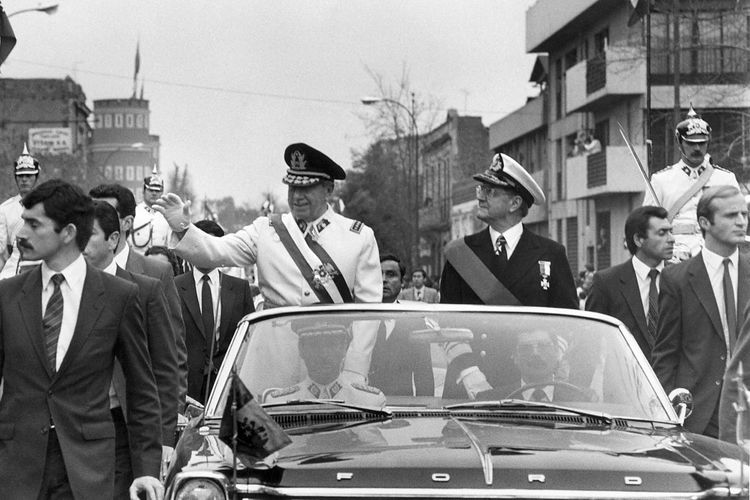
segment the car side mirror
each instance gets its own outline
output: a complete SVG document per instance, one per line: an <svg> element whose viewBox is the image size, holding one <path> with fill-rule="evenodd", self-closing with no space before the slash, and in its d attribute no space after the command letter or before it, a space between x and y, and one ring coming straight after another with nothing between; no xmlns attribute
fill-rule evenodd
<svg viewBox="0 0 750 500"><path fill-rule="evenodd" d="M687 389L681 388L676 388L669 393L670 402L677 413L680 425L683 425L686 418L690 416L693 412L694 402L692 394Z"/></svg>

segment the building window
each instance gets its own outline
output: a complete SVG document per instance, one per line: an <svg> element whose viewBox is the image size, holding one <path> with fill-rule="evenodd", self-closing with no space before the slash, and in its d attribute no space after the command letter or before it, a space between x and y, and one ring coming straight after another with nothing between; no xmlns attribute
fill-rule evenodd
<svg viewBox="0 0 750 500"><path fill-rule="evenodd" d="M133 128L134 126L134 115L129 113L125 115L125 124L126 128Z"/></svg>
<svg viewBox="0 0 750 500"><path fill-rule="evenodd" d="M118 181L122 181L124 177L124 167L122 166L114 166L114 180Z"/></svg>
<svg viewBox="0 0 750 500"><path fill-rule="evenodd" d="M146 176L144 170L145 172L145 167L143 166L137 166L136 169L136 179L139 180L145 178Z"/></svg>
<svg viewBox="0 0 750 500"><path fill-rule="evenodd" d="M104 167L104 172L103 172L105 179L110 180L114 179L113 178L113 167L110 165L108 165Z"/></svg>
<svg viewBox="0 0 750 500"><path fill-rule="evenodd" d="M136 118L136 128L143 128L144 122L144 116L141 114L137 114L135 120Z"/></svg>
<svg viewBox="0 0 750 500"><path fill-rule="evenodd" d="M114 124L115 128L122 128L123 126L123 115L120 113L118 113L114 115Z"/></svg>
<svg viewBox="0 0 750 500"><path fill-rule="evenodd" d="M103 128L103 119L101 115L96 115L95 127L99 129Z"/></svg>
<svg viewBox="0 0 750 500"><path fill-rule="evenodd" d="M128 181L134 181L135 179L135 167L133 166L126 166L125 169L125 179Z"/></svg>
<svg viewBox="0 0 750 500"><path fill-rule="evenodd" d="M555 64L555 119L560 120L563 115L563 105L562 101L563 91L563 70L562 72L563 63L562 59L558 59Z"/></svg>
<svg viewBox="0 0 750 500"><path fill-rule="evenodd" d="M144 128L148 129L149 127L149 119L148 115L144 115Z"/></svg>
<svg viewBox="0 0 750 500"><path fill-rule="evenodd" d="M112 126L112 115L110 114L105 114L104 117L104 128L111 128Z"/></svg>

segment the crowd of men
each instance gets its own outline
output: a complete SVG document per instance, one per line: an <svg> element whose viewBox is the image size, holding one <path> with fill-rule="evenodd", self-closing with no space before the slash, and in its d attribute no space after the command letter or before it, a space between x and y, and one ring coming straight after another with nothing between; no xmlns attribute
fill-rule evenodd
<svg viewBox="0 0 750 500"><path fill-rule="evenodd" d="M447 244L439 290L426 286L426 271L414 269L411 288L402 289L407 270L396 255L380 254L372 228L333 211L328 204L335 180L345 179L345 171L323 152L303 143L294 143L284 151L289 213L263 215L235 233L227 234L213 221L191 221L190 204L165 190L157 171L143 181L143 202L137 205L132 191L116 183L97 186L88 192L57 178L39 183L40 165L25 149L13 167L19 194L0 205L0 254L6 279L0 280L0 498L136 498L140 492L155 500L163 497L160 468L172 453L178 416L189 399L204 401L238 321L255 307L248 282L222 273L221 267L255 265L264 308L328 303L421 301L463 304L540 306L578 309L581 301L563 245L530 231L522 222L532 206L545 203L543 190L517 160L497 153L486 170L475 175L478 217L488 228ZM683 159L651 177L654 194L628 216L623 233L632 259L594 274L584 308L614 316L628 327L666 390L684 386L694 394L697 409L684 423L690 431L732 440L732 392L728 388L732 367L750 358L750 337L747 306L750 301L750 257L744 250L748 210L733 174L711 163L707 151L711 127L692 112L675 130ZM310 373L318 391L335 391L373 399L370 383L394 393L432 394L434 380L429 353L406 342L401 327L385 322L378 328L332 338L330 353L342 362L340 374ZM501 354L457 346L445 350L448 369L444 394L476 398L493 390L486 377ZM147 252L167 245L192 266L188 272ZM402 366L380 366L389 350L401 351L416 349ZM518 353L528 352L528 341L555 348L555 339L539 333L538 338L519 340ZM298 324L300 352L313 332ZM414 386L400 387L402 380L413 380Z"/></svg>

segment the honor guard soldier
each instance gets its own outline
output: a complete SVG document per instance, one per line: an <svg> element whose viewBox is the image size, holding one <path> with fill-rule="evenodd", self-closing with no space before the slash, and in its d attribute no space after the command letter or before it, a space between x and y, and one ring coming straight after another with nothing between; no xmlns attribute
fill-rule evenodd
<svg viewBox="0 0 750 500"><path fill-rule="evenodd" d="M539 306L578 309L579 305L575 285L564 247L559 243L531 232L521 223L533 204L542 205L545 201L544 193L530 174L515 160L504 154L496 154L487 170L472 177L477 181L476 194L478 206L477 217L489 226L484 230L449 243L445 250L447 260L443 269L440 290L441 303ZM444 397L475 397L480 392L488 390L504 377L491 377L491 373L513 366L507 352L511 349L494 349L480 338L471 343L450 343L445 346L446 355L449 362L444 389Z"/></svg>
<svg viewBox="0 0 750 500"><path fill-rule="evenodd" d="M682 261L698 254L703 246L703 240L696 214L696 207L703 191L708 187L720 185L731 185L740 189L735 174L714 164L707 152L711 136L711 126L699 116L691 106L686 119L678 123L675 130L675 136L681 155L680 161L653 174L651 178L651 183L658 200L647 190L643 205L662 205L668 212L668 220L672 223L675 243L672 261Z"/></svg>
<svg viewBox="0 0 750 500"><path fill-rule="evenodd" d="M326 323L309 323L310 319L302 321L298 320L291 325L292 330L297 334L299 355L307 368L307 376L297 384L281 389L266 389L261 399L263 403L281 402L295 400L320 399L338 399L348 403L382 408L385 404L386 398L379 389L357 382L352 382L342 378L343 363L351 340L351 333L345 325Z"/></svg>
<svg viewBox="0 0 750 500"><path fill-rule="evenodd" d="M18 274L22 267L38 264L38 261L22 261L20 253L16 244L16 236L23 223L21 216L23 209L21 200L36 184L40 170L38 161L29 154L26 144L24 142L24 148L22 153L14 164L14 172L15 180L18 190L18 194L10 198L0 205L0 269L0 279L10 277Z"/></svg>
<svg viewBox="0 0 750 500"><path fill-rule="evenodd" d="M179 241L173 250L191 264L200 267L245 266L256 264L258 284L267 307L308 305L314 303L381 302L382 288L378 247L372 230L360 221L352 220L334 212L326 201L333 191L334 181L345 178L345 171L325 154L304 143L295 143L285 148L284 159L288 167L282 182L288 186L289 213L262 216L235 233L219 237L210 236L191 225L189 205L172 192L161 197L154 205L166 218ZM350 368L358 374L367 374L369 358L377 332L360 336L356 330L351 347L361 354ZM356 358L349 355L347 363Z"/></svg>
<svg viewBox="0 0 750 500"><path fill-rule="evenodd" d="M154 165L152 174L144 179L143 194L143 201L136 205L136 212L133 224L133 229L130 235L132 248L139 253L144 254L151 246L167 246L171 234L169 225L163 215L152 208L154 203L162 196L164 189L164 181Z"/></svg>

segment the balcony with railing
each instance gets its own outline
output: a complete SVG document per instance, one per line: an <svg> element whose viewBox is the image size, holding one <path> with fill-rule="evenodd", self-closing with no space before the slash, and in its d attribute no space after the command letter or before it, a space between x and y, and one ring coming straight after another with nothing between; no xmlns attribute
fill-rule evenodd
<svg viewBox="0 0 750 500"><path fill-rule="evenodd" d="M605 50L603 55L583 61L571 67L566 73L566 112L569 113L595 110L607 106L624 97L644 94L646 90L646 76L645 49L641 47L629 47L611 46Z"/></svg>
<svg viewBox="0 0 750 500"><path fill-rule="evenodd" d="M640 192L645 190L644 182L631 155L626 146L607 146L597 153L571 157L566 160L566 170L565 175L567 198L572 199L586 198L611 194ZM641 145L634 145L640 159L646 158L646 147Z"/></svg>

